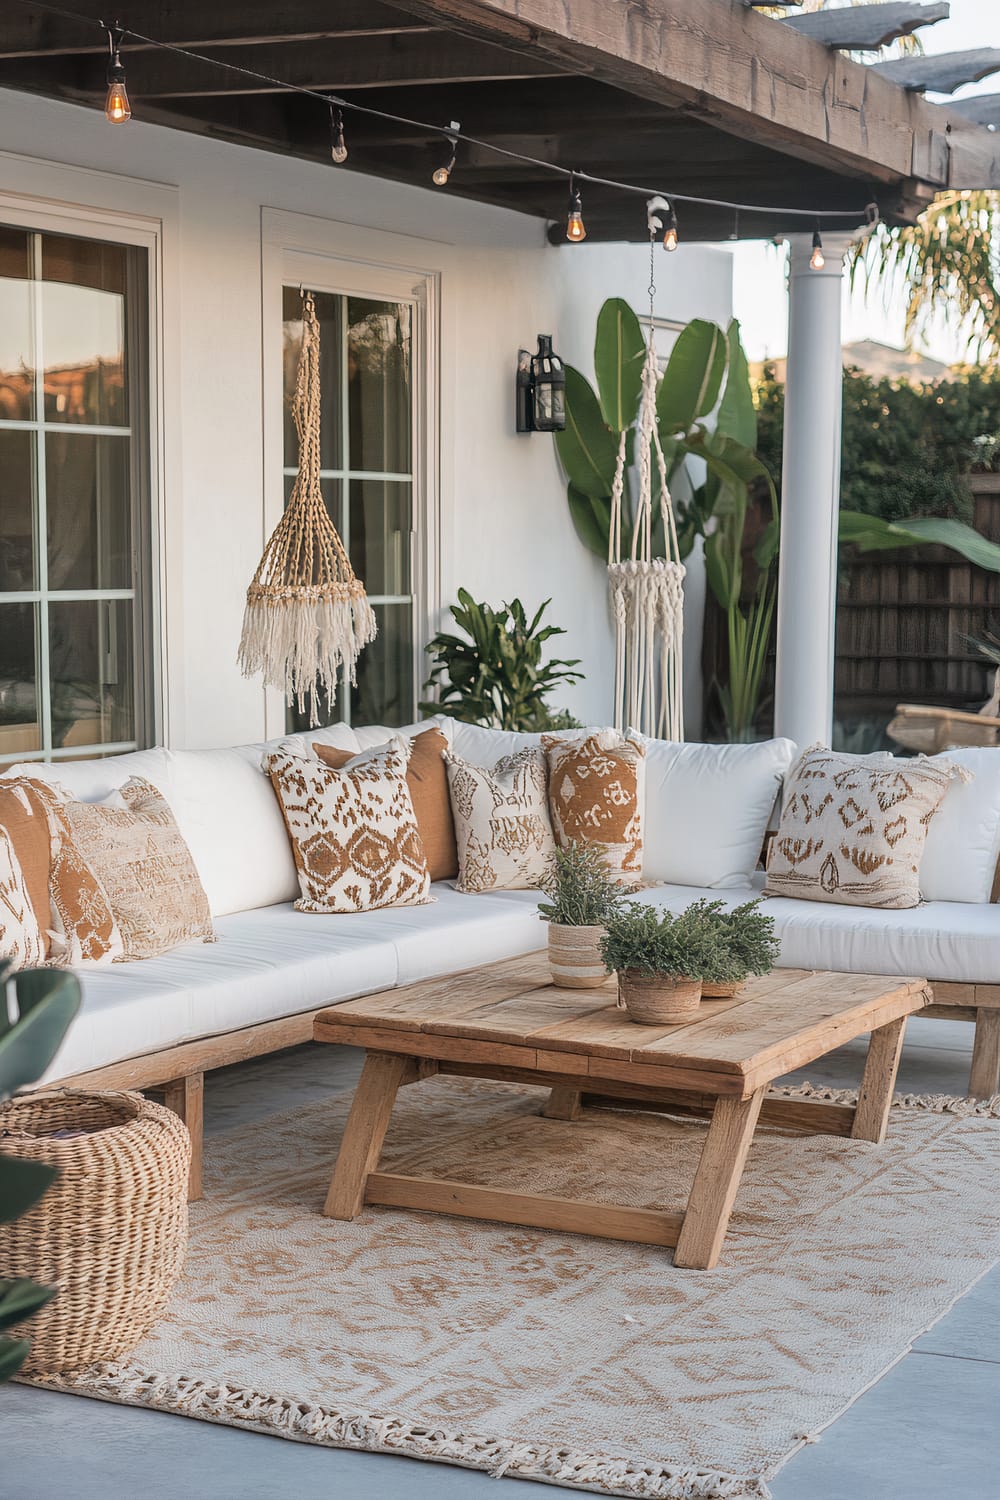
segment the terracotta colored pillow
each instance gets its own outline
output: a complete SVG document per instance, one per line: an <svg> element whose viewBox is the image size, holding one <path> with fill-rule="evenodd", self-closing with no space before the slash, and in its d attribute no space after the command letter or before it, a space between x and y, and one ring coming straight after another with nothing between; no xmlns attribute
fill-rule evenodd
<svg viewBox="0 0 1000 1500"><path fill-rule="evenodd" d="M40 781L20 776L0 780L0 828L5 830L20 869L25 892L43 939L44 955L48 954L48 933L53 924L49 887L52 842L49 819L49 808L59 799L49 786Z"/></svg>
<svg viewBox="0 0 1000 1500"><path fill-rule="evenodd" d="M431 881L455 879L458 875L458 859L454 821L448 787L447 773L443 754L449 748L446 736L438 729L432 727L413 736L406 778L412 801L418 830L424 848ZM353 770L389 748L386 744L357 755L316 741L312 748L318 759L335 770Z"/></svg>
<svg viewBox="0 0 1000 1500"><path fill-rule="evenodd" d="M624 884L637 885L642 872L645 747L607 728L571 737L542 735L542 745L547 758L549 808L555 839L560 849L574 843L598 843L606 847L606 862L613 877Z"/></svg>
<svg viewBox="0 0 1000 1500"><path fill-rule="evenodd" d="M40 966L46 959L45 935L38 925L25 888L23 873L11 840L5 829L0 825L0 959L9 961L15 969Z"/></svg>

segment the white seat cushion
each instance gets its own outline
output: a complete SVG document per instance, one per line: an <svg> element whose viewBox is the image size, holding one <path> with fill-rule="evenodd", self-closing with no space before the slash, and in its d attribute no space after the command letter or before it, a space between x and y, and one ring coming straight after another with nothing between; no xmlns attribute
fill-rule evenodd
<svg viewBox="0 0 1000 1500"><path fill-rule="evenodd" d="M547 929L537 914L538 893L526 891L504 893L462 894L447 883L436 883L431 888L437 902L431 907L386 909L383 913L396 950L401 985L528 953L546 947ZM527 898L519 903L501 899L508 894Z"/></svg>

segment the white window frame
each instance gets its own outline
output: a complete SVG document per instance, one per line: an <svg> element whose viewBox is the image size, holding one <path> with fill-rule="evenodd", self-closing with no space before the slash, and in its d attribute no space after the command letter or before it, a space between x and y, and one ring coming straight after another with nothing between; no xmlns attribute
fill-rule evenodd
<svg viewBox="0 0 1000 1500"><path fill-rule="evenodd" d="M409 304L413 315L412 339L411 586L413 616L413 693L416 706L425 676L425 651L440 604L440 439L440 271L410 264L404 237L384 235L385 250L401 252L401 262L370 258L373 231L265 208L262 212L262 283L264 482L262 545L283 515L285 479L282 366L283 291L286 286L300 286L319 292ZM269 739L285 733L286 704L280 690L265 689L265 733ZM334 711L339 715L345 706L340 698ZM364 478L379 478L366 471Z"/></svg>
<svg viewBox="0 0 1000 1500"><path fill-rule="evenodd" d="M144 519L149 534L141 540L133 535L133 577L148 578L150 598L138 600L134 589L56 591L58 601L134 598L133 632L142 633L152 681L147 686L149 744L162 743L164 726L163 694L164 670L164 644L162 622L162 564L160 542L162 527L162 421L161 334L162 236L158 224L131 215L54 203L25 195L0 191L0 223L32 233L60 235L137 247L146 251L147 283L147 370L148 410L144 413L148 450L148 514ZM139 740L81 746L45 748L51 737L50 723L51 707L39 682L38 710L44 748L16 753L16 762L56 761L90 755L109 755L137 749ZM46 570L43 556L38 588L0 593L0 603L45 604L51 598L44 586ZM4 428L36 431L40 423L45 429L44 412L27 421L3 423ZM36 479L43 493L35 519L44 527L44 474ZM86 430L96 435L131 432L127 429L88 426ZM47 653L48 627L42 629L39 650ZM140 545L148 545L149 555L146 564L135 552ZM44 532L34 540L40 556L45 550Z"/></svg>

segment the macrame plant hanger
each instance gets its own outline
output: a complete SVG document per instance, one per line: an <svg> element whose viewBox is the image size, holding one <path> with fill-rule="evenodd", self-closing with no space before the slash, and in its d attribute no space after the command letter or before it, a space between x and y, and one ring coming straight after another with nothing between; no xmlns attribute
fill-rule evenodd
<svg viewBox="0 0 1000 1500"><path fill-rule="evenodd" d="M620 731L630 727L651 736L679 741L683 736L682 672L683 584L685 569L680 558L674 514L667 482L667 470L656 422L657 363L653 323L655 288L654 250L656 235L663 222L654 215L657 208L669 211L663 198L652 198L647 205L650 245L650 330L642 374L638 426L638 497L633 520L631 556L622 560L622 508L626 462L627 431L621 434L612 491L608 563L609 592L615 629L615 725ZM666 557L653 558L653 454L656 459L659 484L658 504Z"/></svg>
<svg viewBox="0 0 1000 1500"><path fill-rule="evenodd" d="M238 660L245 677L262 673L265 685L279 688L302 713L309 693L312 722L317 724L317 698L324 692L333 703L342 667L356 684L356 663L361 650L376 637L377 625L363 585L355 575L342 542L327 512L320 486L321 395L319 362L320 332L312 292L303 291L303 337L293 402L293 415L299 443L298 471L287 506L268 543L248 591Z"/></svg>

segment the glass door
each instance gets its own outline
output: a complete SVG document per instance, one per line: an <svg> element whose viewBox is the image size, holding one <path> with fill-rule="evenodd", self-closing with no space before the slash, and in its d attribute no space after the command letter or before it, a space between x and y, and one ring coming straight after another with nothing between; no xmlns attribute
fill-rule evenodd
<svg viewBox="0 0 1000 1500"><path fill-rule="evenodd" d="M365 585L377 619L378 636L359 658L357 686L342 684L336 704L318 704L320 721L402 724L414 718L415 639L413 569L413 306L407 303L317 291L314 299L320 326L322 436L321 441L321 487L329 513L347 548L353 568ZM284 477L286 504L297 472L298 446L291 407L302 337L301 291L286 285L283 294ZM308 729L311 718L289 711L289 729Z"/></svg>

